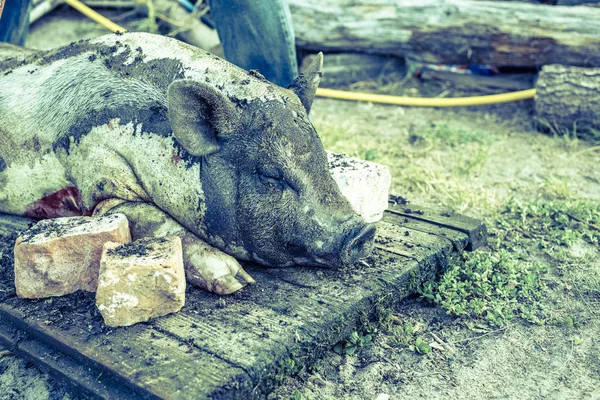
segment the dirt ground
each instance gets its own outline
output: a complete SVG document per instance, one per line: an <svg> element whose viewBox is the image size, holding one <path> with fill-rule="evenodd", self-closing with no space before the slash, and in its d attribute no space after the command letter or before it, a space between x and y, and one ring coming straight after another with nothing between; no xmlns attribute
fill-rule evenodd
<svg viewBox="0 0 600 400"><path fill-rule="evenodd" d="M500 296L501 285L497 284L480 299L469 295L462 285L469 280L481 283L479 271L447 281L463 289L454 292L445 285L432 289L436 305L417 295L404 301L357 335L370 338L357 346L356 351L332 351L317 364L286 380L270 399L399 399L420 398L493 399L567 399L600 398L600 259L599 255L600 145L579 140L571 133L566 136L545 135L534 130L532 101L502 105L454 109L409 108L317 99L311 117L327 148L384 164L393 172L392 194L403 196L414 203L442 204L485 221L490 231L490 248L477 251L481 256L465 256L467 263L504 254L514 263L509 284L521 289L521 297ZM57 399L78 397L76 392L49 377L42 369L0 350L0 398ZM105 34L103 29L63 9L33 25L30 46L48 48L82 38ZM458 92L414 82L408 84L410 91L455 96ZM485 306L477 312L473 305L481 300ZM388 82L372 82L385 91ZM468 304L469 312L458 310L457 305ZM507 271L495 269L491 275L502 276ZM449 293L459 293L453 301ZM431 346L419 345L417 339Z"/></svg>

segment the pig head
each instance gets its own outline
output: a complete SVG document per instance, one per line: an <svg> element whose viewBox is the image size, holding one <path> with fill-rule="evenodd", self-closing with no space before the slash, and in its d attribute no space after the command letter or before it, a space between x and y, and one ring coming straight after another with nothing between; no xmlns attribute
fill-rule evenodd
<svg viewBox="0 0 600 400"><path fill-rule="evenodd" d="M322 54L312 64L290 87L290 96L284 97L284 101L253 101L237 106L226 96L208 85L192 80L177 80L169 86L169 117L174 135L190 154L202 157L201 180L207 204L204 223L208 242L220 248L227 248L226 243L236 243L243 248L235 257L270 266L309 265L332 266L353 263L371 249L375 231L374 225L366 224L352 209L330 174L325 150L308 116L321 75Z"/></svg>

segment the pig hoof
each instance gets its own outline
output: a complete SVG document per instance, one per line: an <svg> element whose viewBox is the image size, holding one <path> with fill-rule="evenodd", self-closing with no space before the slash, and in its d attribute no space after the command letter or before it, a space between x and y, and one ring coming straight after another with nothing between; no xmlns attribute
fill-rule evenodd
<svg viewBox="0 0 600 400"><path fill-rule="evenodd" d="M248 274L243 269L237 260L230 256L220 252L203 252L195 257L191 257L191 265L186 265L186 276L189 283L214 293L221 295L231 294L239 290L249 284L255 283L255 280Z"/></svg>
<svg viewBox="0 0 600 400"><path fill-rule="evenodd" d="M248 284L252 284L256 282L250 275L245 272L240 265L239 268L235 276L231 275L231 274L220 277L213 281L211 291L217 294L224 295L233 293L242 288Z"/></svg>

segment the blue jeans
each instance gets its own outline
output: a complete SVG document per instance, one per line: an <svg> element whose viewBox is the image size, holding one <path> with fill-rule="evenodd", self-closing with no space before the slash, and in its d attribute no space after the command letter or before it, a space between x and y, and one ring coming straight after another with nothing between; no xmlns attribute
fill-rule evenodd
<svg viewBox="0 0 600 400"><path fill-rule="evenodd" d="M0 42L8 42L17 45L24 46L29 27L29 10L30 0L6 0L3 12L0 18Z"/></svg>
<svg viewBox="0 0 600 400"><path fill-rule="evenodd" d="M295 40L290 12L286 0L210 0L211 11L224 51L227 60L247 70L256 69L270 81L284 87L288 87L298 74L295 44Z"/></svg>

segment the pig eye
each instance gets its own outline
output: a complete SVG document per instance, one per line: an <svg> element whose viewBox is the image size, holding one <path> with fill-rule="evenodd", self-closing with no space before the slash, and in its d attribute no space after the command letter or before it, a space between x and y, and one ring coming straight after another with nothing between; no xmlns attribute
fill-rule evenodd
<svg viewBox="0 0 600 400"><path fill-rule="evenodd" d="M271 184L275 184L279 185L281 182L281 178L279 177L275 177L262 174L259 174L259 176L262 182L265 183Z"/></svg>
<svg viewBox="0 0 600 400"><path fill-rule="evenodd" d="M300 192L295 185L293 185L282 175L280 171L275 168L267 168L263 169L259 169L255 170L261 182L266 185L270 187L280 189L278 190L290 189L298 193Z"/></svg>
<svg viewBox="0 0 600 400"><path fill-rule="evenodd" d="M257 171L260 180L265 184L270 186L274 186L278 187L283 188L283 181L281 176L278 171L274 170L267 170L263 171Z"/></svg>

